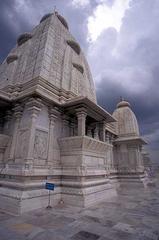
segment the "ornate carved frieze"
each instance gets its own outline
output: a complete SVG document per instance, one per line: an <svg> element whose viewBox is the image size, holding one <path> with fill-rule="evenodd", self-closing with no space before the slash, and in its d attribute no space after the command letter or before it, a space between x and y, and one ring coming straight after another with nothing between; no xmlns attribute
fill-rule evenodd
<svg viewBox="0 0 159 240"><path fill-rule="evenodd" d="M55 107L50 107L49 110L49 114L50 124L53 125L54 125L57 119L60 115L59 109Z"/></svg>
<svg viewBox="0 0 159 240"><path fill-rule="evenodd" d="M76 137L71 137L63 138L59 139L59 141L61 152L68 151L73 151L77 150L77 149L82 151L82 150L95 152L103 154L104 152L104 155L106 151L112 147L106 143L102 142L92 138L85 136L74 136Z"/></svg>
<svg viewBox="0 0 159 240"><path fill-rule="evenodd" d="M12 99L16 99L20 94L22 90L22 85L19 84L17 85L12 88L11 89L12 92L11 93Z"/></svg>
<svg viewBox="0 0 159 240"><path fill-rule="evenodd" d="M14 113L14 117L19 120L22 116L23 112L23 108L24 109L22 105L23 104L17 104L19 103L15 104L15 107L13 109Z"/></svg>
<svg viewBox="0 0 159 240"><path fill-rule="evenodd" d="M30 111L31 114L36 117L39 112L43 106L42 100L39 98L32 98L34 97L30 98L28 102L26 104L27 110Z"/></svg>
<svg viewBox="0 0 159 240"><path fill-rule="evenodd" d="M62 193L76 195L80 195L89 194L97 192L103 191L110 188L111 187L109 183L106 181L105 180L105 184L99 185L100 186L93 184L92 185L92 186L84 188L79 188L67 187L63 187L62 189Z"/></svg>

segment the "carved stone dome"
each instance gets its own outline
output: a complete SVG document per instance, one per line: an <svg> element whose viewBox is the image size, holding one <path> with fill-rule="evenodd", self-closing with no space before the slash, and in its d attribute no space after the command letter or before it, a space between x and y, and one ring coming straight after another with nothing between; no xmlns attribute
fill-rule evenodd
<svg viewBox="0 0 159 240"><path fill-rule="evenodd" d="M126 101L123 100L117 104L117 107L113 114L113 118L114 116L117 120L116 127L117 133L119 137L140 136L139 135L139 129L137 120L135 115L131 109L130 107L130 103Z"/></svg>
<svg viewBox="0 0 159 240"><path fill-rule="evenodd" d="M126 106L129 107L131 106L130 103L124 100L123 100L117 104L117 108L126 107Z"/></svg>

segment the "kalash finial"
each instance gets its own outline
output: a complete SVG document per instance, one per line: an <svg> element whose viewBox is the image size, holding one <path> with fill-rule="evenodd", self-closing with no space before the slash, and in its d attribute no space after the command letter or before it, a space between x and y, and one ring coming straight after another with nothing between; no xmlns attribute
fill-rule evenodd
<svg viewBox="0 0 159 240"><path fill-rule="evenodd" d="M126 107L131 107L129 102L128 102L121 96L120 95L120 100L118 104L117 103L117 108Z"/></svg>
<svg viewBox="0 0 159 240"><path fill-rule="evenodd" d="M120 98L120 102L124 101L124 99L121 95Z"/></svg>
<svg viewBox="0 0 159 240"><path fill-rule="evenodd" d="M57 8L55 4L53 12L55 16L58 12L57 11Z"/></svg>

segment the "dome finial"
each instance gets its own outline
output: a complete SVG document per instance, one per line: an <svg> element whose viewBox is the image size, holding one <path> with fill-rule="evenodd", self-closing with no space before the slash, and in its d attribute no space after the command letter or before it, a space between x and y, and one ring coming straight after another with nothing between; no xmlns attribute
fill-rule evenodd
<svg viewBox="0 0 159 240"><path fill-rule="evenodd" d="M130 107L130 103L125 100L122 96L120 96L120 100L118 104L117 103L117 108L124 107Z"/></svg>
<svg viewBox="0 0 159 240"><path fill-rule="evenodd" d="M55 4L54 6L54 9L53 12L55 16L57 12L57 8Z"/></svg>
<svg viewBox="0 0 159 240"><path fill-rule="evenodd" d="M121 95L120 98L120 102L124 101L124 99Z"/></svg>

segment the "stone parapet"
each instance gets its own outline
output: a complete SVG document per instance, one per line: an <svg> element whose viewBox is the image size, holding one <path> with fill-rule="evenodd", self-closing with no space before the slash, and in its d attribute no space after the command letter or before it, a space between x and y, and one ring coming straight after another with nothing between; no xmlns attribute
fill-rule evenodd
<svg viewBox="0 0 159 240"><path fill-rule="evenodd" d="M75 136L73 137L69 137L58 139L59 145L60 145L61 153L77 150L84 151L86 150L87 151L98 153L105 156L105 153L108 148L112 148L112 145L108 143L86 136Z"/></svg>

